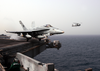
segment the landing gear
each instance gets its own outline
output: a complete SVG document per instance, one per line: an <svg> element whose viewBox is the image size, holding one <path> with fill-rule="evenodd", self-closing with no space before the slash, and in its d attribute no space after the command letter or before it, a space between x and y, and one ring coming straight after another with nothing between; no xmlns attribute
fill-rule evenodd
<svg viewBox="0 0 100 71"><path fill-rule="evenodd" d="M29 39L32 39L30 38L26 38L28 43Z"/></svg>
<svg viewBox="0 0 100 71"><path fill-rule="evenodd" d="M40 37L39 40L40 41L41 41Z"/></svg>
<svg viewBox="0 0 100 71"><path fill-rule="evenodd" d="M29 38L27 38L27 43L29 40Z"/></svg>

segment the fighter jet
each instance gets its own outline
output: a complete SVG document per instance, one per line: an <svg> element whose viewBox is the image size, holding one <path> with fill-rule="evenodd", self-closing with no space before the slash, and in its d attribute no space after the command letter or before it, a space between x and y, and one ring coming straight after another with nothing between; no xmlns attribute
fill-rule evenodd
<svg viewBox="0 0 100 71"><path fill-rule="evenodd" d="M75 23L71 25L73 26L72 27L82 26L81 25L80 23Z"/></svg>
<svg viewBox="0 0 100 71"><path fill-rule="evenodd" d="M59 34L63 34L65 32L61 30L52 26L49 24L39 27L38 27L31 29L27 29L24 24L20 21L19 22L21 25L23 29L23 31L8 31L6 30L7 33L14 33L19 35L17 36L22 36L26 38L28 42L30 38L31 39L33 37L37 38L37 40L38 38L40 42L41 40L41 39L45 38L49 38L47 37L52 35Z"/></svg>

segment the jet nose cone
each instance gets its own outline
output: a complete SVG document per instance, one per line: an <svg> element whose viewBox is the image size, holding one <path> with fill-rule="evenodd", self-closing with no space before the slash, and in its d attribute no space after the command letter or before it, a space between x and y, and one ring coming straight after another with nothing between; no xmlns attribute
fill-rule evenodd
<svg viewBox="0 0 100 71"><path fill-rule="evenodd" d="M64 31L61 32L64 33Z"/></svg>

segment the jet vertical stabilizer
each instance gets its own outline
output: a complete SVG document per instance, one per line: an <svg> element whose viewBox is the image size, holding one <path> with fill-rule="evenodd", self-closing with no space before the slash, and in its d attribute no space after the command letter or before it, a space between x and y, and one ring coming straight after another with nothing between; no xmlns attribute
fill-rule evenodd
<svg viewBox="0 0 100 71"><path fill-rule="evenodd" d="M27 29L23 23L21 22L23 21L19 21L19 22L21 25L23 29L23 30L27 30Z"/></svg>
<svg viewBox="0 0 100 71"><path fill-rule="evenodd" d="M31 25L32 29L36 28L35 27L35 21L33 21Z"/></svg>

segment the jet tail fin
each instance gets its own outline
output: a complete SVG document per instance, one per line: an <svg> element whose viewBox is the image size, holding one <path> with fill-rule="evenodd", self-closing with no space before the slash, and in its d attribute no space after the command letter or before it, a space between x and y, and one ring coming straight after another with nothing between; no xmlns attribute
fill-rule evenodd
<svg viewBox="0 0 100 71"><path fill-rule="evenodd" d="M31 28L34 29L35 27L35 21L33 21L31 25Z"/></svg>
<svg viewBox="0 0 100 71"><path fill-rule="evenodd" d="M7 34L8 32L9 34L9 31L5 30Z"/></svg>
<svg viewBox="0 0 100 71"><path fill-rule="evenodd" d="M19 22L21 25L23 29L23 30L27 30L27 29L23 23L21 22L23 21L19 21Z"/></svg>

